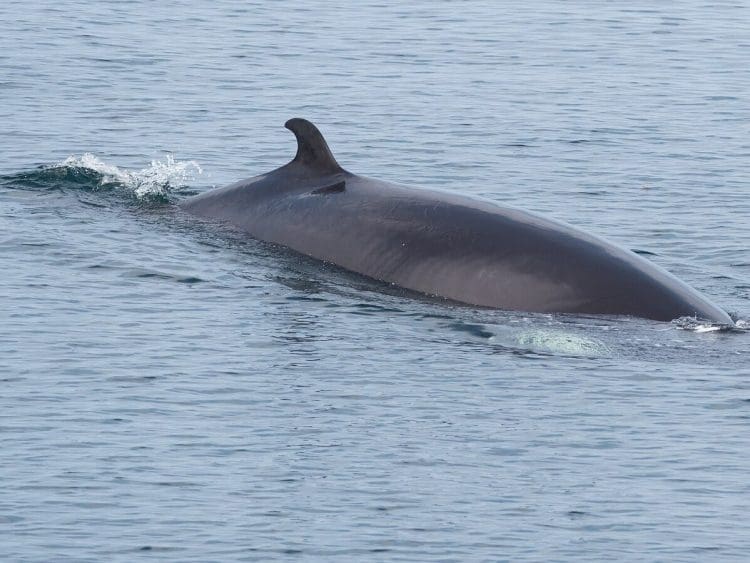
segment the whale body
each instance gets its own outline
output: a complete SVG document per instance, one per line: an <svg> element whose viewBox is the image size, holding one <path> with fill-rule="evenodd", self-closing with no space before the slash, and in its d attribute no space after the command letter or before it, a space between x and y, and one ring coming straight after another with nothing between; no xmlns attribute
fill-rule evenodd
<svg viewBox="0 0 750 563"><path fill-rule="evenodd" d="M310 122L296 117L284 125L295 134L298 144L294 160L276 170L184 200L179 206L190 214L231 224L258 239L286 246L298 252L401 287L471 305L529 312L622 315L665 321L687 316L723 324L734 324L728 314L692 288L648 260L617 245L563 223L495 203L439 191L417 189L352 174L338 165L320 131Z"/></svg>

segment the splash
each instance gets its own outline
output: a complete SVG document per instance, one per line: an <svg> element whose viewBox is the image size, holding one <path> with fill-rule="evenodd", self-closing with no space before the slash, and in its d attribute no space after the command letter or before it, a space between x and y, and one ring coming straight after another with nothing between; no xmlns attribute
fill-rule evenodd
<svg viewBox="0 0 750 563"><path fill-rule="evenodd" d="M68 180L86 184L95 189L106 189L121 188L127 190L140 200L167 199L174 190L185 186L203 171L196 161L176 161L172 155L167 155L164 161L152 160L151 165L138 171L126 170L104 162L91 153L86 153L80 156L71 156L54 165L44 167L43 171Z"/></svg>
<svg viewBox="0 0 750 563"><path fill-rule="evenodd" d="M734 332L738 331L742 332L748 330L748 322L739 319L734 325L707 322L691 317L682 317L671 321L676 328L697 333L720 332Z"/></svg>

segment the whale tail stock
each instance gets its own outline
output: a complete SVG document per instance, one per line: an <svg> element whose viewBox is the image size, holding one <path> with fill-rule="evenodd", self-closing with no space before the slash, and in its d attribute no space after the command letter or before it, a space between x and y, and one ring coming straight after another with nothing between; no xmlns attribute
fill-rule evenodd
<svg viewBox="0 0 750 563"><path fill-rule="evenodd" d="M334 173L343 171L332 154L323 136L315 125L303 118L292 118L285 123L285 127L294 133L298 144L297 152L292 162L300 164L322 173Z"/></svg>

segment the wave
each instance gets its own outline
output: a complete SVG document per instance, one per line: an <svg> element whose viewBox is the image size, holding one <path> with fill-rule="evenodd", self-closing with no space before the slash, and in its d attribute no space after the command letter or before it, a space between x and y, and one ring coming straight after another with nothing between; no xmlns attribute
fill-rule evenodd
<svg viewBox="0 0 750 563"><path fill-rule="evenodd" d="M9 186L36 189L59 189L72 188L88 190L120 190L141 201L166 201L176 191L186 187L188 183L204 172L196 161L176 161L172 155L167 155L164 161L152 160L150 165L138 171L123 169L107 163L90 153L85 153L80 156L71 156L56 164L42 166L35 170L2 177L2 183Z"/></svg>

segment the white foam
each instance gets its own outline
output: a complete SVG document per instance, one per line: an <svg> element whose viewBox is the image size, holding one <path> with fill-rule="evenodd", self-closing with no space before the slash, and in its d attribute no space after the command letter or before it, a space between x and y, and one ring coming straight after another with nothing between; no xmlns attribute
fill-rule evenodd
<svg viewBox="0 0 750 563"><path fill-rule="evenodd" d="M697 333L714 332L722 330L722 327L718 325L698 325L692 330Z"/></svg>

